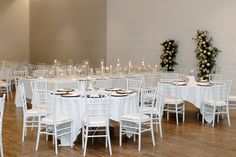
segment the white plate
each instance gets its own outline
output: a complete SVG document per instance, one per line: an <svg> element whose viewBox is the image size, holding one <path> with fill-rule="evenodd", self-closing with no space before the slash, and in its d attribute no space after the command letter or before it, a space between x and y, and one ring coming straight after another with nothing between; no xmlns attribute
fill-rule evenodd
<svg viewBox="0 0 236 157"><path fill-rule="evenodd" d="M135 91L129 90L120 90L116 92L119 94L131 94Z"/></svg>
<svg viewBox="0 0 236 157"><path fill-rule="evenodd" d="M62 97L79 97L81 95L77 93L72 93L68 94L62 95Z"/></svg>
<svg viewBox="0 0 236 157"><path fill-rule="evenodd" d="M213 85L208 82L197 82L197 85L202 86L210 86Z"/></svg>
<svg viewBox="0 0 236 157"><path fill-rule="evenodd" d="M121 97L128 96L128 94L124 94L115 93L111 94L111 96L116 97Z"/></svg>
<svg viewBox="0 0 236 157"><path fill-rule="evenodd" d="M122 89L120 88L108 88L104 90L108 91L117 91Z"/></svg>

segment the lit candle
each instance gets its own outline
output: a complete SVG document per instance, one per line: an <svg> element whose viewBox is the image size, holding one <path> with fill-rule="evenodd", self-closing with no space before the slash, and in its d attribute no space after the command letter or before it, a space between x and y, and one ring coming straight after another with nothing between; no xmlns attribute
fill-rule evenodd
<svg viewBox="0 0 236 157"><path fill-rule="evenodd" d="M132 65L130 60L128 63L128 73L132 72L131 71Z"/></svg>
<svg viewBox="0 0 236 157"><path fill-rule="evenodd" d="M109 68L110 70L110 74L112 74L112 66L111 64Z"/></svg>

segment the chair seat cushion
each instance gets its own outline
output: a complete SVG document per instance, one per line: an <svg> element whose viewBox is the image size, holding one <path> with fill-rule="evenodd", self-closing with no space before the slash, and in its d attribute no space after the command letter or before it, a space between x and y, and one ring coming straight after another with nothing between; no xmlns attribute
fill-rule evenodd
<svg viewBox="0 0 236 157"><path fill-rule="evenodd" d="M28 109L26 112L27 115L30 116L40 116L38 115L43 116L44 116L48 115L47 110L43 109L39 109L39 111L36 109Z"/></svg>
<svg viewBox="0 0 236 157"><path fill-rule="evenodd" d="M225 106L226 104L226 102L221 100L206 100L202 103L205 104L210 105L215 106L213 105L218 106Z"/></svg>
<svg viewBox="0 0 236 157"><path fill-rule="evenodd" d="M59 115L61 116L56 116L55 118L55 122L56 124L60 124L67 123L72 121L70 117L66 116ZM41 123L51 125L53 125L53 117L54 116L50 115L48 116L47 116L43 118L42 119Z"/></svg>
<svg viewBox="0 0 236 157"><path fill-rule="evenodd" d="M150 119L150 116L144 114L143 113L141 117L140 116L140 114L138 113L130 113L132 114L128 114L121 117L121 120L126 121L124 120L137 122L140 120L138 119L142 118L142 121L146 121Z"/></svg>
<svg viewBox="0 0 236 157"><path fill-rule="evenodd" d="M88 117L88 125L91 126L95 126L99 127L103 126L107 126L108 121L106 117L104 116L94 116L92 117ZM82 124L83 123L85 126L87 123L87 118L85 117L84 116Z"/></svg>
<svg viewBox="0 0 236 157"><path fill-rule="evenodd" d="M182 104L183 103L183 99L177 98L176 99L173 97L167 97L164 99L164 103L167 104Z"/></svg>

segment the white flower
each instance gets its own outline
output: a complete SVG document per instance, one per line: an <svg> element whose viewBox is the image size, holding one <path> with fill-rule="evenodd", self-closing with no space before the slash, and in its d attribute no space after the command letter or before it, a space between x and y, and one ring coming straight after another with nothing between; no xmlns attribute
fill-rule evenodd
<svg viewBox="0 0 236 157"><path fill-rule="evenodd" d="M212 53L209 52L206 54L210 55Z"/></svg>
<svg viewBox="0 0 236 157"><path fill-rule="evenodd" d="M171 57L168 58L171 59Z"/></svg>
<svg viewBox="0 0 236 157"><path fill-rule="evenodd" d="M204 67L204 65L201 66Z"/></svg>
<svg viewBox="0 0 236 157"><path fill-rule="evenodd" d="M206 53L206 50L204 50L204 53Z"/></svg>
<svg viewBox="0 0 236 157"><path fill-rule="evenodd" d="M207 63L207 66L210 66L210 63Z"/></svg>

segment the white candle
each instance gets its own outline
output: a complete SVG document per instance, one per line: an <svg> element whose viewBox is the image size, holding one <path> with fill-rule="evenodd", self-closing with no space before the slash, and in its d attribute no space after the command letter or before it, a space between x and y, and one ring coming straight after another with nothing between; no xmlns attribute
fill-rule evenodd
<svg viewBox="0 0 236 157"><path fill-rule="evenodd" d="M112 66L111 64L109 70L110 68L110 75L112 72Z"/></svg>

